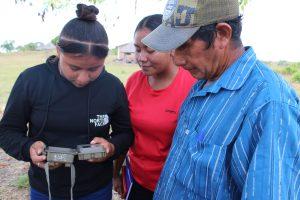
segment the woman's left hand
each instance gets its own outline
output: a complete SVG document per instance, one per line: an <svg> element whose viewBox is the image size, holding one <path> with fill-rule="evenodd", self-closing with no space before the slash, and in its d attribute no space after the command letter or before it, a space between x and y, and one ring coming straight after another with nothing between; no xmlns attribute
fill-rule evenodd
<svg viewBox="0 0 300 200"><path fill-rule="evenodd" d="M114 175L113 178L113 189L119 194L121 199L125 199L126 195L125 191L124 193L122 178L120 175Z"/></svg>
<svg viewBox="0 0 300 200"><path fill-rule="evenodd" d="M105 156L107 157L96 159L91 159L87 161L91 162L102 162L106 160L111 157L114 153L115 152L115 148L114 145L103 138L97 137L96 137L89 143L92 144L98 144L102 145L105 150L107 155Z"/></svg>

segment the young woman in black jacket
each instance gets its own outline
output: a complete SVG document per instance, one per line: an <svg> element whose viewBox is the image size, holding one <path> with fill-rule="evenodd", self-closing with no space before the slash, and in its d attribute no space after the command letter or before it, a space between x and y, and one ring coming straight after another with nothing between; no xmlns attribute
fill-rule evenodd
<svg viewBox="0 0 300 200"><path fill-rule="evenodd" d="M32 200L53 198L54 199L72 199L74 194L74 199L112 199L112 159L127 151L133 139L128 110L127 100L124 88L119 79L105 71L104 62L108 52L108 39L105 29L96 19L99 10L95 7L78 4L76 13L78 17L71 20L65 25L60 35L57 47L57 56L48 57L46 63L26 69L18 78L9 97L5 111L0 123L0 147L4 149L6 153L17 159L30 162L29 176L30 186L30 196ZM78 160L76 156L72 164L76 172L70 173L70 168L66 167L62 163L56 162L48 165L46 156L42 153L47 146L61 147L74 149L81 144L100 144L105 148L106 156L100 159Z"/></svg>

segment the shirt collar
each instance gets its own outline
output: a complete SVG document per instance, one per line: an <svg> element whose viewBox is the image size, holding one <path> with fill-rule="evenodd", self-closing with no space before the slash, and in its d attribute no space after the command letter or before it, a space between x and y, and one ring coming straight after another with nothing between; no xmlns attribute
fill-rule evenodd
<svg viewBox="0 0 300 200"><path fill-rule="evenodd" d="M220 76L220 78L210 85L201 89L206 80L199 80L194 86L192 90L193 95L191 96L204 96L208 93L216 93L222 88L229 90L237 90L242 87L255 65L256 59L257 61L256 56L252 47L245 47L245 52Z"/></svg>

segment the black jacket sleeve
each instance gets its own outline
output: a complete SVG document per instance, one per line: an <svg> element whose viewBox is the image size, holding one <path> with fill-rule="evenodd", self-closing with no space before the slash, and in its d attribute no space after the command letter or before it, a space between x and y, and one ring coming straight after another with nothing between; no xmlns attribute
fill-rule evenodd
<svg viewBox="0 0 300 200"><path fill-rule="evenodd" d="M124 88L123 85L120 86L118 97L119 97L116 103L116 109L112 116L111 124L112 126L112 130L110 142L115 145L115 153L112 159L118 158L121 154L126 153L133 141L133 132L131 126L129 113L127 96Z"/></svg>
<svg viewBox="0 0 300 200"><path fill-rule="evenodd" d="M23 72L18 78L15 83L11 92L5 109L4 114L0 122L0 147L8 154L16 159L26 161L30 161L29 147L34 143L27 135L28 128L27 126L29 121L30 115L30 105L28 95L28 85L25 80Z"/></svg>

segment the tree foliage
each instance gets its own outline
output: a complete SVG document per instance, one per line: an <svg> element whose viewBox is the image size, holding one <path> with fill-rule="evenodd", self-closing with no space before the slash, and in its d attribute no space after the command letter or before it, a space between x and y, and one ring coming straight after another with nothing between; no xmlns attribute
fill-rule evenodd
<svg viewBox="0 0 300 200"><path fill-rule="evenodd" d="M33 51L37 50L38 43L34 43L33 42L26 44L23 46L18 46L17 49L19 51Z"/></svg>
<svg viewBox="0 0 300 200"><path fill-rule="evenodd" d="M245 7L248 3L249 1L249 0L239 0L240 7L243 11Z"/></svg>
<svg viewBox="0 0 300 200"><path fill-rule="evenodd" d="M80 1L72 0L42 0L44 5L43 7L38 14L42 19L44 21L46 13L51 10L53 11L54 10L63 8L75 2L79 2ZM239 0L240 8L243 10L250 0ZM15 3L23 3L27 2L29 5L33 5L34 4L34 0L15 0ZM87 2L89 2L92 4L100 4L105 1L108 1L106 0L87 0ZM135 0L135 9L137 9L137 1L139 0Z"/></svg>
<svg viewBox="0 0 300 200"><path fill-rule="evenodd" d="M57 36L51 40L51 42L53 45L57 45L57 44L59 40L59 36Z"/></svg>
<svg viewBox="0 0 300 200"><path fill-rule="evenodd" d="M69 5L70 5L75 2L79 2L80 1L70 0L41 0L43 1L43 5L39 12L38 11L38 16L40 16L43 21L44 21L46 14L49 11L51 11L67 7ZM27 3L31 6L36 2L33 0L15 0L15 3ZM93 4L99 4L106 0L86 0L89 2Z"/></svg>
<svg viewBox="0 0 300 200"><path fill-rule="evenodd" d="M6 52L10 52L14 50L15 49L14 45L15 41L11 40L7 40L3 42L4 43L0 45L0 47L6 51Z"/></svg>

